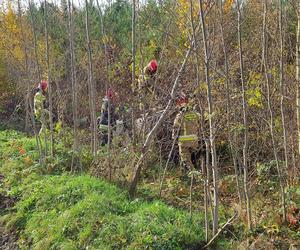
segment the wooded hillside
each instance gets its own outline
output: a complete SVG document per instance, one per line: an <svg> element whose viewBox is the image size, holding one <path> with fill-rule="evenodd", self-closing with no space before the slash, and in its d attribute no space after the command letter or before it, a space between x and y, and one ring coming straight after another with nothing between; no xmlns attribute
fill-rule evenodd
<svg viewBox="0 0 300 250"><path fill-rule="evenodd" d="M18 235L19 246L23 246L39 248L39 237L31 235L23 212L24 225L12 220L11 210L21 211L27 198L20 192L10 192L13 188L27 185L29 171L35 181L45 177L54 187L56 179L48 176L65 174L75 182L96 183L96 177L119 186L125 192L120 210L135 199L154 200L159 199L168 204L187 211L177 214L176 221L195 218L202 212L200 237L193 234L189 240L185 227L183 240L174 235L174 245L166 243L166 249L202 249L206 244L235 249L240 246L259 250L260 245L269 244L266 249L284 249L300 246L300 20L300 2L296 0L152 0L145 1L131 0L102 1L98 0L21 1L4 0L0 6L0 130L12 129L24 132L34 146L26 156L20 150L28 145L18 137L11 140L2 132L8 144L2 144L3 148L17 145L16 154L0 153L0 184L0 200L16 199L3 211L0 224ZM200 115L199 146L193 157L196 167L183 174L176 140L172 134L173 123L178 110L176 102L181 95L189 97L189 103ZM47 131L39 135L41 125L35 110L36 89L43 79L47 81L46 108L49 112ZM154 241L136 242L136 238L127 238L128 227L123 240L115 249L138 249L145 248L164 249L164 237L157 246L154 239L165 229L146 235ZM155 59L158 63L149 98L141 97L140 84L150 61ZM99 124L104 100L112 90L114 100L108 102L108 142L103 144ZM113 245L84 241L74 246L75 250L91 246L114 249ZM15 157L24 157L22 169L10 170L9 163ZM117 111L119 123L113 126L110 122L112 107ZM136 206L126 214L144 212ZM49 242L48 248L55 247L58 239ZM124 125L122 132L117 132L118 124ZM227 226L221 227L232 217Z"/></svg>

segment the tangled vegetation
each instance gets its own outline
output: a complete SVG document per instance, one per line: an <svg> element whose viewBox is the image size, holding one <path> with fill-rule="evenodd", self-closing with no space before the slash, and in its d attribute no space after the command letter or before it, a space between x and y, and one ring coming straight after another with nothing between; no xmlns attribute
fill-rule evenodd
<svg viewBox="0 0 300 250"><path fill-rule="evenodd" d="M19 238L18 243L21 248L48 249L52 248L59 249L81 249L85 248L100 249L145 249L149 248L160 249L195 249L204 244L203 219L203 213L195 213L191 220L188 212L169 206L160 201L148 202L142 199L129 200L126 192L113 185L85 174L80 175L60 174L52 169L50 161L48 165L49 169L45 169L38 164L38 156L36 152L34 138L29 138L20 133L13 131L0 131L0 140L1 153L0 160L0 172L5 178L1 184L1 197L4 202L4 197L14 199L15 203L13 207L8 207L1 212L1 222L6 224L6 230L17 231ZM57 155L64 154L60 150Z"/></svg>

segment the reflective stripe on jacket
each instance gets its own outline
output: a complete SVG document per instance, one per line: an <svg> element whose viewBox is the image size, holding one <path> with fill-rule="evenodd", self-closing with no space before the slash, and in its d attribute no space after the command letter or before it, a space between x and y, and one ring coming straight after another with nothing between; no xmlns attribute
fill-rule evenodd
<svg viewBox="0 0 300 250"><path fill-rule="evenodd" d="M200 124L200 115L198 112L194 111L186 110L187 111L183 111L178 114L177 115L174 122L173 133L173 137L176 133L175 130L179 128L178 141L181 142L191 142L198 141L198 135Z"/></svg>
<svg viewBox="0 0 300 250"><path fill-rule="evenodd" d="M108 131L108 125L100 124L99 128L100 128L101 131Z"/></svg>

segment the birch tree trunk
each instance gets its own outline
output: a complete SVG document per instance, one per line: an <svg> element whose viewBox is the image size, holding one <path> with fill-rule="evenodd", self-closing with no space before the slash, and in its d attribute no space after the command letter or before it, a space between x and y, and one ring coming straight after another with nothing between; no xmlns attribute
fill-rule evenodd
<svg viewBox="0 0 300 250"><path fill-rule="evenodd" d="M92 65L92 58L91 45L89 27L89 9L88 2L89 1L85 0L86 14L86 38L88 58L88 76L89 96L90 109L91 129L91 149L94 156L96 155L97 151L97 124L96 117L95 98L95 94L96 89L95 89L93 76Z"/></svg>
<svg viewBox="0 0 300 250"><path fill-rule="evenodd" d="M276 165L280 184L281 190L282 207L284 216L283 217L284 221L285 219L285 215L286 207L285 196L284 185L282 176L279 163L277 149L276 151L276 146L274 132L274 120L272 108L271 95L270 82L268 74L269 69L268 62L268 43L266 35L267 35L266 31L267 13L267 0L263 0L263 26L262 43L263 65L266 84L267 90L267 97L268 109L270 117L270 125L269 123L273 150L274 158L276 162Z"/></svg>
<svg viewBox="0 0 300 250"><path fill-rule="evenodd" d="M238 45L239 49L240 71L240 77L242 88L242 108L243 112L244 134L243 155L243 159L244 181L244 190L246 201L247 218L248 224L248 228L250 231L252 227L251 208L250 196L248 182L248 116L247 112L248 106L247 108L246 92L246 88L244 80L244 73L243 56L242 37L241 39L242 34L241 27L241 13L240 4L239 0L236 1L237 4L238 16Z"/></svg>
<svg viewBox="0 0 300 250"><path fill-rule="evenodd" d="M51 72L49 56L49 47L48 28L48 12L47 1L45 0L44 3L44 16L45 34L46 54L46 58L47 70L49 95L49 114L50 134L50 156L53 157L54 148L54 144L53 125L53 114L52 95L51 76Z"/></svg>
<svg viewBox="0 0 300 250"><path fill-rule="evenodd" d="M214 111L213 102L211 89L210 74L209 67L210 69L210 60L208 52L207 37L206 24L205 24L203 8L203 1L199 0L200 10L200 19L202 30L203 42L203 46L205 58L205 75L207 87L207 97L208 107L209 123L210 145L212 161L212 166L213 188L214 195L213 204L213 235L217 234L218 228L218 208L219 204L218 189L218 173L216 156L215 139L215 132Z"/></svg>
<svg viewBox="0 0 300 250"><path fill-rule="evenodd" d="M288 171L289 162L288 162L287 141L287 133L285 121L284 99L285 91L285 87L283 82L284 80L284 75L283 54L284 45L283 34L283 20L282 22L283 17L282 8L283 10L282 1L283 0L279 0L279 26L280 46L280 63L279 61L280 71L279 77L280 93L281 97L280 99L280 103L281 119L283 134L284 153L285 159L285 171ZM284 221L286 221L286 212L284 208L283 215ZM284 196L285 191L283 185L283 189L282 191ZM283 200L283 204L285 205L285 200Z"/></svg>

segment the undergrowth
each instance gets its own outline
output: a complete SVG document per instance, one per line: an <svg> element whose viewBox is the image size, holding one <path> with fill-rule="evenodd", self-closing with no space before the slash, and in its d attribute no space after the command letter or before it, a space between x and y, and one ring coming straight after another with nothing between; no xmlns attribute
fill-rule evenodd
<svg viewBox="0 0 300 250"><path fill-rule="evenodd" d="M204 244L203 219L203 213L195 213L191 219L189 213L183 210L174 208L159 201L148 202L141 199L129 200L127 192L107 182L85 174L71 175L66 172L68 162L64 158L67 153L65 147L58 147L56 158L44 165L39 165L34 140L14 131L0 131L0 145L1 149L0 160L0 174L5 177L1 184L1 192L8 196L14 197L17 201L14 206L1 214L1 222L5 224L7 230L17 231L19 238L18 244L21 248L44 249L170 249L198 249Z"/></svg>

